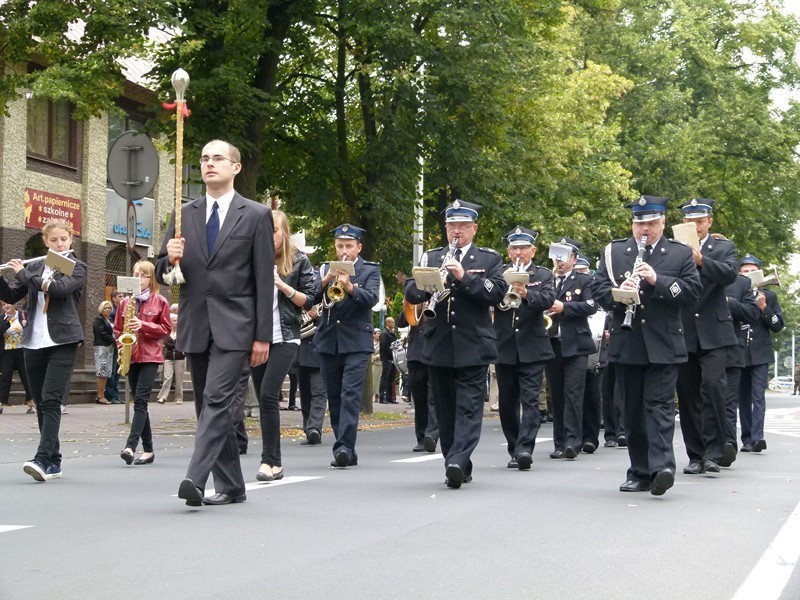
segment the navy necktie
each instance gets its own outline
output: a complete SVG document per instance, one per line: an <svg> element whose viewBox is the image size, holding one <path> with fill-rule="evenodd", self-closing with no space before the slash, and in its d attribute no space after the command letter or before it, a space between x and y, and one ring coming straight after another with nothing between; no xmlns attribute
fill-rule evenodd
<svg viewBox="0 0 800 600"><path fill-rule="evenodd" d="M457 248L454 255L455 260L459 262L461 261L462 252L460 248Z"/></svg>
<svg viewBox="0 0 800 600"><path fill-rule="evenodd" d="M211 214L206 225L208 252L210 256L213 250L219 231L220 225L218 211L219 205L216 200L213 204Z"/></svg>

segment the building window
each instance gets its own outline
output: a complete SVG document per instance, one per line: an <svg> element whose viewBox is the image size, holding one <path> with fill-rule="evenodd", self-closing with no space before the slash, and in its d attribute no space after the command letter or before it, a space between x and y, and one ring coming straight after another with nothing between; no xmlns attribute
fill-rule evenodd
<svg viewBox="0 0 800 600"><path fill-rule="evenodd" d="M128 131L144 132L144 121L129 115L109 114L108 119L108 142L109 148L114 141L122 134Z"/></svg>
<svg viewBox="0 0 800 600"><path fill-rule="evenodd" d="M72 167L76 167L76 124L71 115L72 110L70 104L64 101L54 101L44 98L33 97L28 100L27 123L27 152L30 157L49 161Z"/></svg>

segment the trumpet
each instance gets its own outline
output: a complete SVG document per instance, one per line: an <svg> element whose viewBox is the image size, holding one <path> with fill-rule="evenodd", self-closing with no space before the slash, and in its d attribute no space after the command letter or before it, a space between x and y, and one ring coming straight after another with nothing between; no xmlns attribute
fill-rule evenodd
<svg viewBox="0 0 800 600"><path fill-rule="evenodd" d="M428 305L422 312L423 317L431 319L436 318L435 306L440 302L444 300L449 296L450 290L446 288L446 281L449 275L449 272L444 264L453 258L458 247L459 238L455 237L451 242L447 253L443 259L442 265L440 268L440 275L445 289L439 292L435 292L428 303Z"/></svg>
<svg viewBox="0 0 800 600"><path fill-rule="evenodd" d="M509 288L502 301L497 307L500 310L506 311L512 309L516 309L521 306L522 298L516 293L510 285ZM517 258L514 264L506 273L522 273L523 270L520 264L521 259Z"/></svg>
<svg viewBox="0 0 800 600"><path fill-rule="evenodd" d="M48 255L43 255L43 256L27 259L21 260L21 264L24 266L30 264L46 260ZM66 257L71 254L75 252L72 248L63 252L59 252L55 253L61 256ZM10 262L0 265L0 271L11 269Z"/></svg>

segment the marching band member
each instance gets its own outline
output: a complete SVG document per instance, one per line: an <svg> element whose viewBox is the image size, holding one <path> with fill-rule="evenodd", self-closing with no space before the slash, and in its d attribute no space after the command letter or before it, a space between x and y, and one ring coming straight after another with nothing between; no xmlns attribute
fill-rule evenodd
<svg viewBox="0 0 800 600"><path fill-rule="evenodd" d="M472 479L472 463L470 458L480 439L488 366L497 360L496 335L491 323L491 307L501 302L507 289L500 255L492 249L475 246L473 240L478 228L477 219L480 205L457 200L445 209L446 232L449 248L436 248L427 252L421 259L421 266L440 266L448 296L435 304L435 315L425 318L423 329L424 342L422 359L429 367L429 374L440 431L441 448L445 459L446 486L457 489ZM405 282L405 298L414 305L431 300L432 294L417 287L416 279L412 278Z"/></svg>
<svg viewBox="0 0 800 600"><path fill-rule="evenodd" d="M768 383L769 365L774 361L771 334L780 332L784 326L782 311L775 292L764 288L756 288L756 302L760 311L758 318L748 331L745 360L745 367L742 371L739 392L739 417L741 428L742 452L760 452L767 448L763 430L766 404L765 395ZM760 260L754 256L747 254L740 261L739 272L745 274L760 269L762 264Z"/></svg>
<svg viewBox="0 0 800 600"><path fill-rule="evenodd" d="M27 296L26 312L29 322L23 333L24 356L31 393L35 403L40 436L40 440L35 457L24 464L23 471L39 482L62 477L59 436L62 398L65 394L76 362L78 346L85 340L77 309L86 278L86 264L76 261L72 275L68 276L46 265L44 260L23 266L22 260L14 259L8 262L16 277L10 285L0 276L0 300L13 304ZM42 238L48 249L57 252L65 252L71 248L74 233L70 224L63 220L56 219L46 222L42 229Z"/></svg>
<svg viewBox="0 0 800 600"><path fill-rule="evenodd" d="M597 350L587 318L596 313L597 307L592 296L591 276L574 270L581 244L573 239L564 237L558 243L571 249L570 254L563 258L553 258L555 281L555 299L548 312L553 321L549 334L555 358L549 361L546 368L552 398L553 412L554 450L549 458L574 460L583 445L582 427L584 394L588 356Z"/></svg>
<svg viewBox="0 0 800 600"><path fill-rule="evenodd" d="M260 481L280 480L284 477L280 447L280 421L279 404L282 385L292 364L300 342L300 310L311 308L316 290L313 270L308 257L291 243L291 231L286 213L273 210L275 259L276 268L274 276L275 288L273 306L273 338L267 362L251 368L253 381L259 402L259 411L262 439L262 449L261 464L255 478Z"/></svg>
<svg viewBox="0 0 800 600"><path fill-rule="evenodd" d="M735 457L735 448L725 445L725 412L727 389L726 369L729 347L736 345L736 337L732 327L732 320L724 288L737 279L737 257L735 244L726 239L717 239L708 232L714 220L712 216L713 199L692 199L681 207L685 223L695 224L700 250L690 248L701 280L702 290L697 302L682 312L685 345L688 352L688 361L680 366L677 386L682 434L690 463L682 470L685 474L716 473L720 471L719 462L731 463Z"/></svg>
<svg viewBox="0 0 800 600"><path fill-rule="evenodd" d="M675 420L674 398L679 365L687 360L680 309L694 305L701 291L700 277L690 249L683 244L663 237L667 198L643 196L628 206L632 213L632 237L616 240L607 245L597 275L594 291L595 297L602 307L612 312L609 348L609 362L615 363L618 378L624 389L625 421L630 467L625 481L620 487L621 492L637 492L650 490L652 495L662 495L674 484L675 466L673 443ZM638 293L641 303L634 311L623 304L614 300L612 289L616 287Z"/></svg>
<svg viewBox="0 0 800 600"><path fill-rule="evenodd" d="M119 455L127 465L142 465L154 463L153 442L148 409L148 403L159 365L164 363L162 339L170 334L172 329L168 302L165 297L159 294L159 286L155 278L155 266L148 261L138 261L133 268L133 276L140 279L140 293L123 299L115 316L114 333L118 341L123 331L129 331L136 336L136 341L131 349L130 368L127 374L129 384L134 396L134 412L129 435L125 447ZM134 454L141 438L143 452L137 459ZM134 310L129 310L130 302L134 303Z"/></svg>
<svg viewBox="0 0 800 600"><path fill-rule="evenodd" d="M499 415L503 432L508 443L507 449L511 459L507 466L529 471L540 422L538 402L543 382L543 373L546 362L554 357L542 312L551 307L555 298L552 282L552 272L547 268L534 265L532 260L536 252L536 231L518 226L507 234L509 264L508 269L528 274L528 283L513 283L509 289L520 299L517 307L510 306L506 299L495 308L493 325L497 336L498 359L495 363L498 391Z"/></svg>
<svg viewBox="0 0 800 600"><path fill-rule="evenodd" d="M330 466L342 468L357 465L358 457L355 448L362 393L368 361L373 351L372 330L372 307L377 303L380 289L380 274L378 265L360 258L364 229L348 224L343 224L334 230L334 246L338 260L352 262L355 275L351 276L344 270L329 268L329 263L323 263L320 270L321 284L314 301L315 305L323 301L323 311L317 322L317 329L314 339L314 347L321 357L323 378L326 384L331 423L336 440L333 446L333 460Z"/></svg>

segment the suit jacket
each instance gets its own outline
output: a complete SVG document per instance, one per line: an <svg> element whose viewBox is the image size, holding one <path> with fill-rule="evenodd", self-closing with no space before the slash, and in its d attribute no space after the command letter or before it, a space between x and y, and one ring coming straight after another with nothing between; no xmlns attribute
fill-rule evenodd
<svg viewBox="0 0 800 600"><path fill-rule="evenodd" d="M323 308L322 313L317 321L317 331L314 337L314 349L320 353L333 354L363 352L372 353L374 349L373 338L372 307L378 302L381 278L378 265L358 257L354 265L355 275L349 279L354 285L353 296L346 294L343 300L328 308ZM322 302L326 291L333 281L317 292L314 303ZM323 263L319 271L323 280L328 269L328 263Z"/></svg>
<svg viewBox="0 0 800 600"><path fill-rule="evenodd" d="M687 361L688 356L685 344L681 319L681 308L694 306L701 291L700 277L690 249L681 243L661 237L648 262L658 275L654 286L642 280L640 285L641 303L637 308L630 332L621 328L625 316L626 306L613 300L611 288L618 287L626 278L625 272L631 272L638 252L636 240L632 237L613 241L606 247L593 288L594 297L601 306L612 313L609 346L609 362L638 365L657 364L679 364Z"/></svg>
<svg viewBox="0 0 800 600"><path fill-rule="evenodd" d="M206 351L212 339L217 346L225 351L251 351L254 340L272 342L272 315L274 280L273 218L270 209L235 193L210 256L207 248L206 225L206 197L182 205L182 235L186 240L184 252L180 265L186 281L180 288L180 310L182 326L178 328L176 347L180 352L197 353ZM174 219L171 219L157 260L156 275L162 284L164 275L170 268L166 247L166 242L174 236Z"/></svg>
<svg viewBox="0 0 800 600"><path fill-rule="evenodd" d="M50 297L46 315L49 334L52 340L59 345L71 343L82 343L84 339L83 329L79 318L77 308L86 279L87 269L84 263L77 261L72 275L68 276L58 272L50 284L46 296ZM14 280L9 284L4 278L0 277L0 300L13 305L27 295L26 310L28 317L28 326L23 329L23 347L28 347L33 331L33 319L37 314L38 295L44 282L42 275L45 267L44 260L28 265L16 275Z"/></svg>
<svg viewBox="0 0 800 600"><path fill-rule="evenodd" d="M751 326L759 317L760 311L756 302L750 279L743 275L737 275L737 279L726 288L727 303L733 319L733 328L737 338L737 344L728 347L728 354L727 367L740 368L745 366L745 349L747 341L747 335Z"/></svg>
<svg viewBox="0 0 800 600"><path fill-rule="evenodd" d="M561 287L560 291L556 291L556 299L563 303L564 309L563 313L551 316L553 323L549 331L550 338L560 336L561 350L561 355L567 357L587 355L595 353L597 349L587 318L597 312L597 307L595 301L592 297L592 275L572 271L566 278Z"/></svg>
<svg viewBox="0 0 800 600"><path fill-rule="evenodd" d="M689 352L694 352L735 345L737 341L732 325L732 320L726 295L726 287L736 281L738 270L738 263L736 247L731 241L709 237L701 249L703 259L702 267L698 267L703 288L699 298L695 305L682 312L682 318L686 347Z"/></svg>
<svg viewBox="0 0 800 600"><path fill-rule="evenodd" d="M397 340L397 335L395 331L391 331L386 328L384 328L380 335L379 345L380 343L380 355L381 361L393 361L392 343Z"/></svg>
<svg viewBox="0 0 800 600"><path fill-rule="evenodd" d="M472 244L467 255L460 260L465 272L461 282L449 277L449 297L435 307L436 318L423 320L421 332L423 337L422 362L431 366L455 368L486 365L497 361L496 333L493 327L490 307L501 302L508 288L503 276L502 259L498 253L488 248L479 247ZM430 300L431 294L417 288L415 280L411 278L405 282L405 297L410 303L417 304ZM427 252L422 261L423 266L441 267L448 248L437 248Z"/></svg>
<svg viewBox="0 0 800 600"><path fill-rule="evenodd" d="M519 308L504 311L495 307L493 327L497 335L498 364L507 364L512 365L550 360L555 356L544 324L543 311L551 307L555 298L555 293L552 282L552 273L549 269L531 264L528 269L529 279L527 286L527 295L523 298Z"/></svg>
<svg viewBox="0 0 800 600"><path fill-rule="evenodd" d="M764 364L772 363L774 359L774 354L771 333L778 333L783 329L784 325L781 308L778 302L777 295L770 290L763 288L758 289L765 294L766 306L757 319L750 327L745 353L746 367Z"/></svg>

